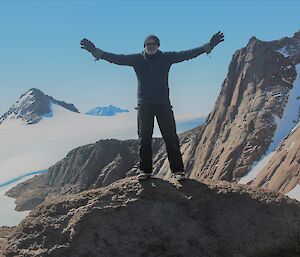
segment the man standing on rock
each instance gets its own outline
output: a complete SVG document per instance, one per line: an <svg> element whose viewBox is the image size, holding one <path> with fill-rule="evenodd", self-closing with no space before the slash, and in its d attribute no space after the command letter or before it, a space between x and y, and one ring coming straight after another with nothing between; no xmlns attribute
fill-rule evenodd
<svg viewBox="0 0 300 257"><path fill-rule="evenodd" d="M156 117L161 133L165 143L171 171L175 177L179 180L186 177L180 149L179 140L176 131L174 115L169 97L168 74L172 64L177 63L194 58L204 53L210 53L213 48L222 41L224 41L224 35L220 31L213 35L209 42L199 47L184 51L174 52L176 51L164 52L158 49L160 45L160 40L154 35L148 35L144 41L144 50L139 53L126 55L109 53L95 47L93 43L85 38L81 40L81 48L87 50L94 56L96 60L102 59L115 64L129 66L133 67L136 73L138 81L137 100L137 116L139 151L139 179L145 179L151 177L152 171L152 138L154 123L154 115Z"/></svg>

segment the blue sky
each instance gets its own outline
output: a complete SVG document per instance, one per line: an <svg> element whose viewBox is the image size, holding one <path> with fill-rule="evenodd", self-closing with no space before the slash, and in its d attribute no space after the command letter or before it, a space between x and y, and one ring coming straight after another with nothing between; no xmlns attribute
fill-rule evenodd
<svg viewBox="0 0 300 257"><path fill-rule="evenodd" d="M94 63L92 55L80 48L80 40L85 37L94 42L96 46L108 52L128 54L142 51L144 38L151 33L160 37L162 51L180 51L197 47L209 41L212 35L220 30L224 33L225 41L220 43L210 54L211 58L203 54L194 59L173 65L169 74L170 99L176 116L200 116L208 114L212 109L228 70L228 66L235 51L246 46L251 36L266 41L278 39L285 36L291 36L300 29L299 15L300 5L297 1L155 1L15 1L2 1L0 3L0 19L1 29L0 68L1 72L0 81L0 116L26 91L32 87L36 87L57 99L73 103L82 113L94 107L112 104L133 111L136 104L137 81L133 68L112 64L103 60Z"/></svg>

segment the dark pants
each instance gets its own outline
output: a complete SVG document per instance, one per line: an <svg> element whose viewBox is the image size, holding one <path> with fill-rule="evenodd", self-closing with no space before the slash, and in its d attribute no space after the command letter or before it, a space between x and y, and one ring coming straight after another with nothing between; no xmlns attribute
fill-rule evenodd
<svg viewBox="0 0 300 257"><path fill-rule="evenodd" d="M151 173L153 171L152 160L152 139L154 124L154 116L156 116L157 122L159 126L163 139L165 143L169 162L171 171L174 172L180 171L184 171L184 167L180 150L179 141L176 131L176 128L173 110L171 104L146 103L148 104L139 104L137 108L136 108L138 112L137 117L139 145L138 149L139 153L139 167L142 171Z"/></svg>

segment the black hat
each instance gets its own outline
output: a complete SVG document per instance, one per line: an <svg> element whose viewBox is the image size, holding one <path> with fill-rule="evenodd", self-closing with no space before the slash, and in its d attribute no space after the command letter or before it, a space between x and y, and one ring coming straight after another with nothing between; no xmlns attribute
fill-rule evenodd
<svg viewBox="0 0 300 257"><path fill-rule="evenodd" d="M145 46L145 45L148 39L154 39L154 41L158 44L156 45L160 46L160 41L158 37L152 34L150 35L149 35L145 38L144 43L144 48Z"/></svg>

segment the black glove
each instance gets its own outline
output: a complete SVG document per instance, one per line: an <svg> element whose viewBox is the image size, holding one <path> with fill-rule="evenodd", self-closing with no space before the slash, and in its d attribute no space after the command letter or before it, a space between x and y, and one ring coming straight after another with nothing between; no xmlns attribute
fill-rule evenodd
<svg viewBox="0 0 300 257"><path fill-rule="evenodd" d="M221 42L224 41L224 37L223 32L222 34L219 30L218 32L214 34L210 40L210 43L212 47L214 47Z"/></svg>
<svg viewBox="0 0 300 257"><path fill-rule="evenodd" d="M83 38L80 43L82 45L81 48L86 50L90 52L90 53L94 53L96 49L95 45L92 42L85 38Z"/></svg>

